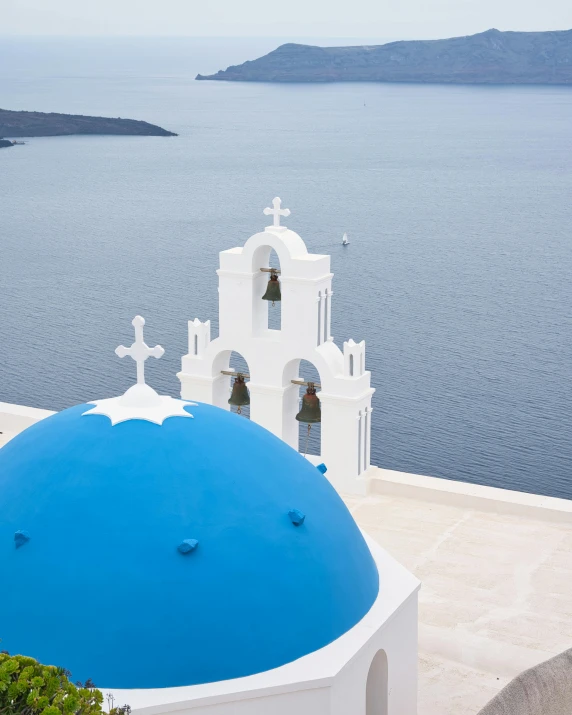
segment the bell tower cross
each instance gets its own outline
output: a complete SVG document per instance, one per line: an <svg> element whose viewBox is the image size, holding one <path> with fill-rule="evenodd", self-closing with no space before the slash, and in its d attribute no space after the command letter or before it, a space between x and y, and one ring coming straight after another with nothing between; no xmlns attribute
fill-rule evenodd
<svg viewBox="0 0 572 715"><path fill-rule="evenodd" d="M279 197L275 197L272 202L272 208L267 207L263 211L264 214L268 216L273 216L273 228L286 228L281 226L280 221L281 217L288 217L291 213L289 209L281 209L281 200Z"/></svg>

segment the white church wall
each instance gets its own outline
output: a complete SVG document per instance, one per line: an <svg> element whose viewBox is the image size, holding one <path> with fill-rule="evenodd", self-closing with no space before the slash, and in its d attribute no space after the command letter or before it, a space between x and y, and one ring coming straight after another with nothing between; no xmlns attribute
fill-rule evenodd
<svg viewBox="0 0 572 715"><path fill-rule="evenodd" d="M331 715L330 704L330 688L320 688L262 695L254 693L252 697L245 696L226 702L203 704L190 704L186 707L173 709L168 711L154 707L134 710L134 715L164 715L168 712L175 712L180 715Z"/></svg>
<svg viewBox="0 0 572 715"><path fill-rule="evenodd" d="M345 715L352 713L363 715L412 715L417 713L417 593L413 593L383 626L376 631L360 651L339 673L332 684L331 697L332 706L331 715ZM372 668L379 653L383 653L387 661L387 675L386 680L376 667ZM371 698L368 709L368 678L370 693L375 693L376 697Z"/></svg>

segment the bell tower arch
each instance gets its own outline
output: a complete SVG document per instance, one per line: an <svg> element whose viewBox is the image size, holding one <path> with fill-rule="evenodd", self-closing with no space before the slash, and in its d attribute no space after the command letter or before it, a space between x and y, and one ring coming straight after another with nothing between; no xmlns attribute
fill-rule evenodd
<svg viewBox="0 0 572 715"><path fill-rule="evenodd" d="M219 282L219 336L211 341L209 321L189 321L189 353L182 358L182 369L179 375L182 399L202 401L227 409L231 378L221 372L228 369L228 356L233 349L243 355L249 366L250 417L298 450L298 423L295 418L301 387L292 381L306 378L296 373L300 360L307 360L315 366L320 376L318 392L322 413L321 423L322 451L320 459L328 468L327 476L338 490L350 493L366 493L370 450L372 388L369 371L365 370L365 342L346 341L343 352L336 346L330 333L333 294L330 256L309 253L301 237L281 224L281 218L290 215L289 209L282 209L280 198L274 198L273 207L263 211L273 217L273 224L250 237L243 246L221 251L218 273ZM270 301L262 299L268 287L271 251L275 252L280 262L281 330L268 328L268 311L273 309Z"/></svg>

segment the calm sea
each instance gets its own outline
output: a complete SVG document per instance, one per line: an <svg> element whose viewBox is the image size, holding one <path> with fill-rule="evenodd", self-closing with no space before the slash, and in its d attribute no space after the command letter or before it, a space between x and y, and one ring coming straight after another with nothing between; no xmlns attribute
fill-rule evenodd
<svg viewBox="0 0 572 715"><path fill-rule="evenodd" d="M332 331L338 344L349 338L367 341L367 363L375 385L372 462L389 468L572 498L572 88L347 84L316 86L195 82L193 78L273 49L277 40L17 40L0 39L0 107L141 118L180 133L179 138L89 137L37 138L22 147L0 151L0 400L56 409L123 391L133 379L133 368L115 358L114 346L131 339L130 319L138 312L147 318L147 341L165 346L165 358L147 365L152 385L176 396L181 355L186 351L186 319L217 317L217 252L239 244L267 223L260 210L277 194L293 212L287 224L302 235L311 251L332 253L335 296ZM345 230L353 242L344 250L339 243Z"/></svg>

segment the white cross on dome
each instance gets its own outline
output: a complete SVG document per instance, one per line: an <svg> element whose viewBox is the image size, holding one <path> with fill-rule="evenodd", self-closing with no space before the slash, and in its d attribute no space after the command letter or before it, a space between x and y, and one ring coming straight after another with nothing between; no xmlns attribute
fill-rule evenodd
<svg viewBox="0 0 572 715"><path fill-rule="evenodd" d="M144 318L138 315L133 319L132 324L135 329L135 340L129 348L121 345L116 348L115 353L121 358L129 355L136 362L137 368L137 384L145 384L144 371L144 364L147 358L151 356L159 359L164 354L164 350L161 345L157 345L153 348L149 348L144 341L143 334L143 326L146 324Z"/></svg>
<svg viewBox="0 0 572 715"><path fill-rule="evenodd" d="M144 318L138 315L131 321L135 329L135 342L128 348L121 344L115 351L120 358L130 356L137 364L137 383L129 388L122 396L100 400L96 400L91 403L94 407L82 414L87 415L103 415L108 417L113 425L130 420L141 420L153 422L160 425L169 417L177 417L192 418L192 414L185 410L185 406L196 405L195 403L160 395L151 387L145 383L144 370L144 364L147 358L151 356L159 358L164 354L164 350L160 344L151 349L144 342L143 334Z"/></svg>

